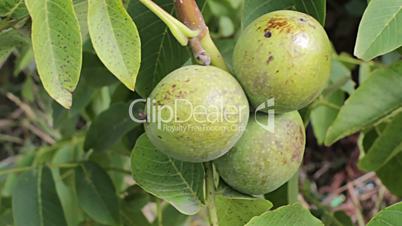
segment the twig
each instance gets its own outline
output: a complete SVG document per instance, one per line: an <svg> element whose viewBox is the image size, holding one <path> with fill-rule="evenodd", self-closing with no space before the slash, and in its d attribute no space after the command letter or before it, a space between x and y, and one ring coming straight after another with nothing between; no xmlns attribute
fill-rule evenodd
<svg viewBox="0 0 402 226"><path fill-rule="evenodd" d="M13 94L9 92L6 93L7 98L13 102L25 113L29 120L30 120L35 123L36 122L40 124L40 122L38 122L37 116L34 111L33 111L29 105L21 101L18 97ZM40 138L47 143L51 144L55 144L55 139L48 134L44 132L30 123L26 123L25 127L27 128Z"/></svg>
<svg viewBox="0 0 402 226"><path fill-rule="evenodd" d="M386 190L385 186L383 185L379 179L377 179L376 182L379 187L378 192L378 198L376 199L375 206L373 210L373 214L377 213L380 210L382 202L383 202Z"/></svg>
<svg viewBox="0 0 402 226"><path fill-rule="evenodd" d="M48 164L47 166L51 168L57 168L61 169L70 168L74 168L80 165L78 164L80 163L62 163L60 164Z"/></svg>
<svg viewBox="0 0 402 226"><path fill-rule="evenodd" d="M191 39L190 44L193 54L195 58L199 63L203 65L207 65L211 64L216 66L222 69L227 71L228 69L221 54L213 42L210 35L209 30L199 9L197 5L195 0L175 0L175 8L179 19L187 26L191 29L200 31L198 36Z"/></svg>
<svg viewBox="0 0 402 226"><path fill-rule="evenodd" d="M9 168L2 170L0 170L0 176L3 175L9 174L16 173L24 172L36 169L38 167L36 166L27 166L25 167L19 167ZM48 164L47 166L51 168L74 168L78 166L80 164L74 163L65 163L61 164Z"/></svg>
<svg viewBox="0 0 402 226"><path fill-rule="evenodd" d="M124 174L131 175L131 171L125 169L114 167L105 167L106 170L111 171L112 171Z"/></svg>
<svg viewBox="0 0 402 226"><path fill-rule="evenodd" d="M4 119L0 119L0 129L5 128L6 128L10 127L14 125L14 122L12 120Z"/></svg>
<svg viewBox="0 0 402 226"><path fill-rule="evenodd" d="M6 95L7 98L13 102L22 110L23 110L26 115L32 120L34 120L36 117L36 115L30 107L26 104L21 101L18 97L13 94L9 92L7 92Z"/></svg>
<svg viewBox="0 0 402 226"><path fill-rule="evenodd" d="M49 144L54 144L56 142L52 137L41 130L28 122L29 123L25 123L26 125L24 126L28 129L44 141Z"/></svg>
<svg viewBox="0 0 402 226"><path fill-rule="evenodd" d="M15 173L23 172L32 170L34 167L30 166L28 167L20 167L10 168L2 170L0 170L0 176L3 175Z"/></svg>
<svg viewBox="0 0 402 226"><path fill-rule="evenodd" d="M10 135L4 134L0 134L0 141L9 142L20 144L24 143L23 142L23 140L21 138L12 136Z"/></svg>
<svg viewBox="0 0 402 226"><path fill-rule="evenodd" d="M347 190L348 190L348 186L349 184L353 186L354 186L368 180L369 179L373 178L376 176L374 172L370 172L366 174L365 174L360 177L359 177L354 180L349 182L345 185L341 187L340 187L333 192L326 198L323 201L323 203L329 203L334 197L343 192Z"/></svg>
<svg viewBox="0 0 402 226"><path fill-rule="evenodd" d="M350 196L353 204L355 208L356 212L356 216L358 225L360 226L364 226L365 224L363 215L360 210L361 210L361 207L360 202L355 193L355 191L353 185L350 183L347 184L347 189Z"/></svg>

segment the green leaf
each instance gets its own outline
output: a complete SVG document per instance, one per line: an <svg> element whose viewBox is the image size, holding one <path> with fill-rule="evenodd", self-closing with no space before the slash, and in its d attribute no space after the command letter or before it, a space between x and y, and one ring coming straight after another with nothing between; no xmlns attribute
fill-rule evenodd
<svg viewBox="0 0 402 226"><path fill-rule="evenodd" d="M326 0L295 0L295 5L297 10L303 12L304 12L312 16L324 26L325 25L326 9Z"/></svg>
<svg viewBox="0 0 402 226"><path fill-rule="evenodd" d="M329 225L332 226L338 226L336 225L345 226L354 226L354 225L351 219L345 212L340 210L333 213L336 221ZM323 222L324 224L326 223L324 222ZM336 223L340 222L339 223L339 224Z"/></svg>
<svg viewBox="0 0 402 226"><path fill-rule="evenodd" d="M119 225L119 207L118 198L111 179L105 171L93 162L84 162L76 169L75 176L76 189L80 206L90 217L100 223L110 225Z"/></svg>
<svg viewBox="0 0 402 226"><path fill-rule="evenodd" d="M402 128L402 113L399 113L388 125L385 129L376 140L363 158L359 160L359 167L367 171L374 171L378 169L384 165L388 162L399 153L402 151L402 138L401 134Z"/></svg>
<svg viewBox="0 0 402 226"><path fill-rule="evenodd" d="M188 216L181 213L175 208L171 205L167 205L162 208L162 225L167 226L186 226L186 221L189 217ZM159 220L155 220L152 226L159 226L158 221Z"/></svg>
<svg viewBox="0 0 402 226"><path fill-rule="evenodd" d="M264 195L264 198L268 200L273 204L273 208L275 208L275 209L281 206L283 206L289 204L288 195L288 183L285 183L285 184L281 186L277 189L269 193Z"/></svg>
<svg viewBox="0 0 402 226"><path fill-rule="evenodd" d="M78 200L77 196L74 190L73 186L69 186L70 183L66 184L64 180L71 179L67 182L72 182L72 176L67 178L64 176L70 172L65 171L59 168L52 168L52 173L55 183L57 193L60 198L61 204L63 208L66 219L69 226L78 226L79 222L83 220L83 213L79 207ZM57 151L53 157L52 164L62 164L69 163L77 161L78 154L78 150L75 146L67 144ZM71 173L74 169L68 169Z"/></svg>
<svg viewBox="0 0 402 226"><path fill-rule="evenodd" d="M102 63L99 59L94 53L86 52L84 50L83 55L83 67L81 73L81 77L86 79L87 81L87 85L93 87L97 88L110 85L118 81Z"/></svg>
<svg viewBox="0 0 402 226"><path fill-rule="evenodd" d="M361 85L369 76L370 76L373 69L372 65L368 62L363 62L359 67L359 76L358 80Z"/></svg>
<svg viewBox="0 0 402 226"><path fill-rule="evenodd" d="M297 203L290 205L281 207L273 211L269 211L259 216L255 217L248 223L244 226L252 226L273 225L299 226L323 226L323 224L316 218L306 209L301 206L301 205Z"/></svg>
<svg viewBox="0 0 402 226"><path fill-rule="evenodd" d="M30 65L32 65L34 61L33 50L31 44L22 47L19 55L18 55L15 63L15 67L13 73L16 77L22 71L27 69L27 74L32 74L32 71Z"/></svg>
<svg viewBox="0 0 402 226"><path fill-rule="evenodd" d="M352 79L351 72L349 68L347 67L342 63L336 60L333 60L332 63L330 79L330 83L329 84L323 92L323 95L329 94L337 91L340 89L350 94L350 95L354 92L354 88L355 84Z"/></svg>
<svg viewBox="0 0 402 226"><path fill-rule="evenodd" d="M395 195L402 197L402 189L401 191L402 183L402 174L398 172L402 172L402 153L400 153L392 159L386 164L376 172L378 177L379 177L384 185Z"/></svg>
<svg viewBox="0 0 402 226"><path fill-rule="evenodd" d="M16 173L12 174L8 174L4 184L1 189L1 196L6 197L10 197L12 194L16 185L17 181L19 175ZM27 167L31 165L34 159L36 154L33 150L29 150L23 154L19 154L19 155L16 160L14 165L11 166L13 167Z"/></svg>
<svg viewBox="0 0 402 226"><path fill-rule="evenodd" d="M112 180L117 193L120 193L125 191L128 185L127 181L124 179L127 178L126 169L129 169L130 164L129 149L123 146L122 141L111 147L111 152L101 153L93 153L90 158L91 161L95 162L104 169L120 169L125 171L124 173L120 171L114 170L108 170L108 174Z"/></svg>
<svg viewBox="0 0 402 226"><path fill-rule="evenodd" d="M128 188L126 192L128 194L121 203L122 211L120 211L121 218L124 226L149 226L151 225L143 213L142 210L145 205L150 202L150 195L149 195L137 186L135 185Z"/></svg>
<svg viewBox="0 0 402 226"><path fill-rule="evenodd" d="M374 71L372 75L347 99L334 122L329 129L324 144L329 145L342 138L360 130L370 126L385 116L402 106L402 95L400 95L402 88L402 62L389 68L384 68Z"/></svg>
<svg viewBox="0 0 402 226"><path fill-rule="evenodd" d="M76 13L80 28L80 30L83 42L87 41L89 39L89 35L87 19L88 11L88 1L86 0L76 0L78 1L74 2L74 9Z"/></svg>
<svg viewBox="0 0 402 226"><path fill-rule="evenodd" d="M142 50L142 59L141 66L137 80L136 91L143 97L148 97L150 93L162 78L172 71L183 65L190 56L186 48L181 46L172 35L169 30L163 22L137 0L133 0L129 2L128 11L137 25L138 25L140 35L142 42L141 48ZM174 3L170 0L160 0L156 2L167 11L172 14L174 10Z"/></svg>
<svg viewBox="0 0 402 226"><path fill-rule="evenodd" d="M382 210L378 213L371 219L367 225L368 226L386 226L384 225L391 226L397 226L401 224L402 208L402 202L400 202L386 208Z"/></svg>
<svg viewBox="0 0 402 226"><path fill-rule="evenodd" d="M67 226L66 220L63 211L59 198L57 195L54 181L51 172L49 168L41 168L37 170L24 173L19 176L12 197L13 214L16 226Z"/></svg>
<svg viewBox="0 0 402 226"><path fill-rule="evenodd" d="M84 146L84 150L94 149L94 151L99 152L105 151L107 150L127 133L131 130L140 125L132 120L129 116L129 104L123 103L118 103L113 105L108 109L97 116L91 125L86 136Z"/></svg>
<svg viewBox="0 0 402 226"><path fill-rule="evenodd" d="M0 67L16 47L21 47L29 44L29 40L22 35L22 34L17 31L13 29L8 30L3 32L0 32Z"/></svg>
<svg viewBox="0 0 402 226"><path fill-rule="evenodd" d="M171 204L182 213L188 215L196 214L202 206L200 198L203 194L203 184L204 172L202 164L198 163L191 163L175 160L167 156L156 150L144 133L137 141L132 154L131 161L132 172L134 180L146 191L160 198L165 200Z"/></svg>
<svg viewBox="0 0 402 226"><path fill-rule="evenodd" d="M339 90L317 101L319 105L312 110L310 116L311 121L315 137L316 137L317 141L320 145L324 143L324 140L328 129L335 119L339 111L338 107L340 108L343 103L345 96L342 91ZM322 104L320 104L320 101L325 102Z"/></svg>
<svg viewBox="0 0 402 226"><path fill-rule="evenodd" d="M11 209L8 209L6 210L1 213L0 214L0 225L5 226L14 226L13 219L13 217Z"/></svg>
<svg viewBox="0 0 402 226"><path fill-rule="evenodd" d="M315 207L314 211L314 215L322 221L324 225L329 226L348 226L350 225L348 221L350 221L350 219L348 219L347 215L335 212L328 206L321 204L321 199L322 199L317 193L313 187L316 187L315 183L311 183L311 181L307 180L306 179L300 189L303 196L308 203L314 203Z"/></svg>
<svg viewBox="0 0 402 226"><path fill-rule="evenodd" d="M267 13L272 11L291 8L294 4L294 0L263 0L265 1L257 0L245 0L244 3L241 18L242 16L242 27L244 28L254 20L263 15Z"/></svg>
<svg viewBox="0 0 402 226"><path fill-rule="evenodd" d="M131 90L134 90L137 76L140 67L141 59L141 47L140 38L136 26L124 8L121 0L88 0L88 29L93 46L97 54L106 67L127 87Z"/></svg>
<svg viewBox="0 0 402 226"><path fill-rule="evenodd" d="M2 0L0 3L0 17L9 17L17 20L28 15L28 13L24 3L24 0Z"/></svg>
<svg viewBox="0 0 402 226"><path fill-rule="evenodd" d="M402 19L402 0L389 0L385 1L381 0L371 0L364 13L359 26L357 38L354 53L358 57L367 61L396 49L402 45L402 25L401 27Z"/></svg>
<svg viewBox="0 0 402 226"><path fill-rule="evenodd" d="M242 226L246 224L252 217L257 216L269 210L273 206L271 202L267 200L259 198L249 197L245 195L240 196L238 195L234 196L233 192L229 195L224 195L227 191L221 194L218 193L215 197L215 202L218 216L219 226Z"/></svg>
<svg viewBox="0 0 402 226"><path fill-rule="evenodd" d="M82 61L82 43L78 21L74 12L72 1L58 0L25 0L26 4L32 19L32 42L36 64L39 75L44 87L48 94L65 108L70 108L72 103L72 93L78 83Z"/></svg>

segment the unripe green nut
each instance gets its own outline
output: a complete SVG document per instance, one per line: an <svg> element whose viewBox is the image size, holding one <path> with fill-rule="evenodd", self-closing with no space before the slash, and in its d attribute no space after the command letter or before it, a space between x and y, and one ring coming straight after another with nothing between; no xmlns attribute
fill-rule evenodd
<svg viewBox="0 0 402 226"><path fill-rule="evenodd" d="M268 115L262 114L257 114L256 118L251 117L244 134L232 150L222 157L214 161L216 167L220 175L226 183L235 189L246 194L257 195L268 193L278 188L290 179L297 171L302 161L305 148L305 132L303 122L298 112L295 111L274 116L274 131L267 130L259 124L267 121Z"/></svg>
<svg viewBox="0 0 402 226"><path fill-rule="evenodd" d="M329 77L331 65L331 54L332 50L330 42L324 29L313 17L300 12L285 10L280 10L263 15L248 25L241 35L234 49L233 62L235 75L242 85L252 105L256 108L269 99L274 98L276 113L287 112L301 109L313 101L321 92L326 87Z"/></svg>
<svg viewBox="0 0 402 226"><path fill-rule="evenodd" d="M213 160L223 155L232 148L244 132L249 116L249 105L245 94L237 80L230 74L218 68L210 66L197 66L193 65L183 67L174 71L168 75L155 87L150 96L151 105L146 111L148 119L145 125L145 130L148 137L158 150L176 159L192 162L201 162Z"/></svg>

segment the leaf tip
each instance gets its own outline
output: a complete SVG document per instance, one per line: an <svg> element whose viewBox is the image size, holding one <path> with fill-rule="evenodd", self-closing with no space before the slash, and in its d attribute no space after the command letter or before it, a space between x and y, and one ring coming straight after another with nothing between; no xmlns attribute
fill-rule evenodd
<svg viewBox="0 0 402 226"><path fill-rule="evenodd" d="M49 92L48 92L51 97L59 104L66 109L71 109L72 105L72 93L71 93L67 91L63 94L65 95L55 95Z"/></svg>

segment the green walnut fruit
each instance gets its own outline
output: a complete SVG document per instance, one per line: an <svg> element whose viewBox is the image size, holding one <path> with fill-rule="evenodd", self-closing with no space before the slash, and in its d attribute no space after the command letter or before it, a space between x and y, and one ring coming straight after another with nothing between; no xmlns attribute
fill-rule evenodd
<svg viewBox="0 0 402 226"><path fill-rule="evenodd" d="M150 95L147 106L147 122L144 127L148 137L158 150L176 159L192 162L200 162L213 160L223 155L233 147L243 133L247 125L249 114L249 107L246 95L237 81L232 75L218 68L210 66L186 66L174 71L165 77L155 88Z"/></svg>
<svg viewBox="0 0 402 226"><path fill-rule="evenodd" d="M267 115L261 113L250 119L244 134L232 150L222 157L214 161L215 165L219 173L225 182L235 189L246 194L257 195L269 193L282 185L290 179L297 171L302 161L305 148L305 134L303 122L298 111L275 115L273 131L264 128L264 122L267 122Z"/></svg>
<svg viewBox="0 0 402 226"><path fill-rule="evenodd" d="M313 101L321 92L326 87L329 77L331 65L331 45L326 33L322 26L311 16L295 11L282 10L266 14L253 21L242 33L234 49L233 62L235 74L247 94L252 105L256 108L269 99L274 98L275 104L275 109L277 113L293 111L301 109Z"/></svg>

